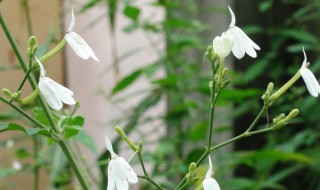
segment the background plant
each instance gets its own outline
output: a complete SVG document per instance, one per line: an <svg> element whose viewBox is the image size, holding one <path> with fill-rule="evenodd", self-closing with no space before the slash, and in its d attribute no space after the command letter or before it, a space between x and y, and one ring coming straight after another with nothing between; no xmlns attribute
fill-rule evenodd
<svg viewBox="0 0 320 190"><path fill-rule="evenodd" d="M109 1L94 0L83 6L83 11L95 6L105 6L108 11L108 15L112 29L116 22L116 11L121 12L133 21L126 29L128 35L135 30L144 30L146 35L150 33L163 33L167 46L164 52L155 45L153 46L159 53L160 59L146 67L136 70L120 80L111 93L111 100L116 100L118 93L129 87L140 77L145 76L152 86L143 100L133 107L129 109L133 110L130 115L126 115L127 121L123 127L125 132L129 135L138 129L139 125L156 120L160 120L164 122L168 133L157 141L157 149L145 153L145 161L153 164L149 173L151 177L162 179L160 184L172 189L184 175L191 161L197 160L202 154L206 136L209 117L208 109L210 91L208 84L211 74L208 70L210 64L204 60L203 55L215 34L211 34L210 30L212 26L200 20L203 12L208 11L220 12L225 15L228 11L223 7L202 7L200 1L156 1L152 2L149 6L161 6L167 11L165 21L156 23L140 18L140 8L130 1L109 0ZM220 124L214 128L215 136L227 133L239 134L257 112L262 103L259 96L263 93L268 81L272 81L279 86L289 79L299 68L302 60L301 48L303 44L309 53L318 53L316 21L319 17L317 9L320 4L316 1L278 1L267 0L253 2L238 1L234 2L235 10L240 16L236 22L240 25L252 24L244 30L255 36L263 50L259 52L259 59L255 60L249 59L238 61L234 64L235 70L232 80L235 86L227 89L222 93L218 102L219 108L232 109L232 114L218 113L217 117L232 120L232 124ZM268 135L249 138L235 143L234 150L229 152L219 151L214 153L216 158L215 177L221 184L223 189L317 189L319 185L319 164L315 161L319 159L319 145L318 104L317 99L304 95L307 93L304 85L295 85L286 96L282 97L272 108L265 117L262 124L283 112L287 113L294 107L298 107L302 116L294 121L295 127L288 127L284 130ZM59 162L59 169L51 170L52 174L53 186L59 187L71 182L67 172L63 169L66 162ZM159 103L160 99L166 99L168 112L155 118L145 117L146 111ZM102 181L107 179L106 170L107 151L99 157L99 161ZM251 20L240 11L242 6L251 7L254 13L259 19ZM316 56L308 58L312 65L311 69L316 73L319 69L320 63ZM4 119L18 117L15 113L7 112L2 115ZM114 149L118 150L122 141L120 137L114 141ZM162 77L156 77L156 71L161 69L165 70L166 75ZM129 55L119 55L114 61L114 65L121 64L121 58ZM34 112L41 121L43 109L35 109ZM42 160L40 167L47 166L55 160ZM80 116L74 122L71 126L82 126ZM144 183L140 189L150 189L154 188L148 183ZM208 33L212 37L208 40L200 37ZM205 173L206 169L199 168L199 172ZM234 176L230 178L230 171L235 171ZM106 187L105 182L100 185L101 189ZM64 174L62 178L58 178L59 174ZM169 159L173 162L163 162ZM177 176L178 171L182 176Z"/></svg>

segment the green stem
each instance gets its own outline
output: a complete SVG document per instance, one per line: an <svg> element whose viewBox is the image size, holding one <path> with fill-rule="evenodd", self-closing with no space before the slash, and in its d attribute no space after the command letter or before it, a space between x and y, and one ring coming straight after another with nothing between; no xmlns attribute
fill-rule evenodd
<svg viewBox="0 0 320 190"><path fill-rule="evenodd" d="M71 153L66 141L63 140L58 142L65 155L72 167L74 172L78 179L83 189L84 190L88 190L89 188L86 181L85 182L83 175L82 177L82 172L80 170L76 161Z"/></svg>
<svg viewBox="0 0 320 190"><path fill-rule="evenodd" d="M39 95L39 91L40 91L38 87L30 94L30 95L25 98L24 98L18 102L21 103L19 104L26 105L34 101L35 98Z"/></svg>
<svg viewBox="0 0 320 190"><path fill-rule="evenodd" d="M262 115L267 109L267 106L265 105L264 104L263 108L262 108L257 116L246 131L244 132L246 133L250 132L256 124Z"/></svg>
<svg viewBox="0 0 320 190"><path fill-rule="evenodd" d="M18 112L26 118L36 125L41 128L45 129L48 128L36 120L32 117L30 116L23 110L22 109L11 102L2 97L0 97L0 100L8 105Z"/></svg>
<svg viewBox="0 0 320 190"><path fill-rule="evenodd" d="M256 117L252 123L245 132L233 138L219 144L211 148L207 148L206 150L198 160L196 163L197 166L199 166L208 155L213 151L221 147L236 141L242 138L257 134L269 132L274 130L273 127L260 130L252 132L249 132L256 124L259 119L260 119L266 108L264 106ZM180 183L179 183L175 189L176 190L181 190L188 186L186 182L186 177L184 177ZM249 129L250 127L250 130L248 130Z"/></svg>
<svg viewBox="0 0 320 190"><path fill-rule="evenodd" d="M40 58L39 57L39 61L42 63L45 63L47 61L63 48L66 44L67 42L65 38L63 38L57 46L50 51ZM33 68L31 69L36 69L40 66L37 64L33 64Z"/></svg>
<svg viewBox="0 0 320 190"><path fill-rule="evenodd" d="M34 174L34 190L38 190L39 188L39 171L38 158L39 144L37 136L34 135L32 138L33 138L33 156L35 163L33 170Z"/></svg>
<svg viewBox="0 0 320 190"><path fill-rule="evenodd" d="M158 188L156 189L164 190L164 188L163 188L149 177L150 176L137 176L140 178L144 179L148 181L156 187Z"/></svg>
<svg viewBox="0 0 320 190"><path fill-rule="evenodd" d="M163 188L158 184L150 178L145 168L144 161L143 163L142 155L141 151L138 151L138 155L142 168L144 175L145 176L139 176L139 177L147 180L156 187L161 190L164 190L164 188Z"/></svg>
<svg viewBox="0 0 320 190"><path fill-rule="evenodd" d="M29 7L28 0L23 0L22 3L25 9L26 15L26 19L27 27L28 35L31 36L32 34L32 27L30 15L30 11Z"/></svg>
<svg viewBox="0 0 320 190"><path fill-rule="evenodd" d="M301 75L299 70L289 81L278 90L270 96L270 102L271 102L275 100L278 98L290 88L301 76Z"/></svg>
<svg viewBox="0 0 320 190"><path fill-rule="evenodd" d="M30 73L31 73L32 69L28 69L24 77L17 90L16 91L16 92L20 91L25 83L25 82L28 78Z"/></svg>

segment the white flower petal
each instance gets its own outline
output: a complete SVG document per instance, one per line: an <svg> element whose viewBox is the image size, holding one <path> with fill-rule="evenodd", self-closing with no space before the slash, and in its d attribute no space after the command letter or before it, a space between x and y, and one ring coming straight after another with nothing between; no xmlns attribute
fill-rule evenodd
<svg viewBox="0 0 320 190"><path fill-rule="evenodd" d="M136 174L131 167L127 162L126 160L121 157L118 157L117 160L119 161L119 165L121 169L125 174L126 178L127 179L129 183L136 183L138 182L138 178Z"/></svg>
<svg viewBox="0 0 320 190"><path fill-rule="evenodd" d="M303 48L304 60L301 67L302 68L304 68L308 67L306 54L304 49L304 45Z"/></svg>
<svg viewBox="0 0 320 190"><path fill-rule="evenodd" d="M210 154L209 156L209 167L205 177L206 179L211 178L212 174L212 164Z"/></svg>
<svg viewBox="0 0 320 190"><path fill-rule="evenodd" d="M90 57L94 59L95 61L99 61L95 54L91 48L85 41L81 36L74 32L70 32L65 35L66 40L71 47L77 55L81 58L86 60L90 58Z"/></svg>
<svg viewBox="0 0 320 190"><path fill-rule="evenodd" d="M226 58L224 57L228 56L232 49L233 45L233 37L224 32L225 33L222 33L221 37L219 36L215 37L213 41L213 49L216 54L221 58Z"/></svg>
<svg viewBox="0 0 320 190"><path fill-rule="evenodd" d="M69 89L65 87L60 84L49 78L47 79L51 81L49 82L55 87L58 89L60 90L58 91L64 91L62 92L70 96L73 96L73 92Z"/></svg>
<svg viewBox="0 0 320 190"><path fill-rule="evenodd" d="M68 28L67 32L71 32L73 29L75 25L75 18L73 10L73 7L72 10L72 16L70 24Z"/></svg>
<svg viewBox="0 0 320 190"><path fill-rule="evenodd" d="M62 103L59 98L59 97L56 92L53 86L48 82L47 77L40 77L40 80L38 86L41 93L45 99L46 101L52 109L57 110L63 109L62 108L63 104Z"/></svg>
<svg viewBox="0 0 320 190"><path fill-rule="evenodd" d="M230 27L236 26L235 25L236 19L234 14L232 10L228 4L229 11L231 15L231 22L229 26Z"/></svg>
<svg viewBox="0 0 320 190"><path fill-rule="evenodd" d="M236 58L241 59L245 54L245 50L242 44L239 40L235 34L233 34L234 32L233 28L231 28L225 33L227 33L233 37L234 43L232 49L232 51L235 57L238 57Z"/></svg>
<svg viewBox="0 0 320 190"><path fill-rule="evenodd" d="M129 186L127 180L119 179L121 178L117 178L115 179L116 185L117 190L128 190L129 188Z"/></svg>
<svg viewBox="0 0 320 190"><path fill-rule="evenodd" d="M40 76L45 77L46 73L44 68L39 59L35 56L35 58L40 68Z"/></svg>
<svg viewBox="0 0 320 190"><path fill-rule="evenodd" d="M111 154L111 158L114 159L118 157L117 154L114 153L111 141L110 140L106 135L105 137L105 141L106 147L110 153Z"/></svg>
<svg viewBox="0 0 320 190"><path fill-rule="evenodd" d="M254 58L258 57L257 56L257 54L255 50L260 50L260 47L249 38L240 28L235 25L236 19L234 14L230 6L228 6L231 16L231 23L228 30L227 31L228 34L232 36L234 40L234 44L232 50L233 54L239 59L241 59L245 54L246 53L250 56Z"/></svg>
<svg viewBox="0 0 320 190"><path fill-rule="evenodd" d="M239 34L240 32L246 42L249 43L250 43L250 44L254 49L259 50L260 50L260 47L247 36L239 27L235 27L237 28L238 31L239 29Z"/></svg>
<svg viewBox="0 0 320 190"><path fill-rule="evenodd" d="M203 182L203 186L204 190L220 190L220 187L215 179L211 178L206 178Z"/></svg>
<svg viewBox="0 0 320 190"><path fill-rule="evenodd" d="M107 190L116 190L116 186L115 186L116 184L115 179L116 177L115 170L113 162L115 160L110 160L108 167L108 183Z"/></svg>
<svg viewBox="0 0 320 190"><path fill-rule="evenodd" d="M302 77L305 83L310 94L315 97L319 97L318 96L320 92L320 86L317 80L314 75L309 69L304 67L305 68L301 68L300 71Z"/></svg>

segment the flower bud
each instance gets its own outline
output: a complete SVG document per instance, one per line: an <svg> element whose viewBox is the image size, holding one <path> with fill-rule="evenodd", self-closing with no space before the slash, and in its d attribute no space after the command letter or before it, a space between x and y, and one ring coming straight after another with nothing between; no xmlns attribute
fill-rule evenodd
<svg viewBox="0 0 320 190"><path fill-rule="evenodd" d="M287 119L291 119L295 117L299 114L299 110L297 109L293 109L289 114L287 117L289 118Z"/></svg>
<svg viewBox="0 0 320 190"><path fill-rule="evenodd" d="M28 43L29 47L32 47L36 45L37 43L37 38L34 36L30 36L30 39L29 37Z"/></svg>
<svg viewBox="0 0 320 190"><path fill-rule="evenodd" d="M120 126L117 125L115 128L116 132L122 137L122 139L133 149L131 150L138 151L138 147L130 140Z"/></svg>
<svg viewBox="0 0 320 190"><path fill-rule="evenodd" d="M11 97L12 94L10 90L5 88L2 90L2 92L3 94Z"/></svg>
<svg viewBox="0 0 320 190"><path fill-rule="evenodd" d="M189 165L189 172L193 172L191 173L195 172L196 168L196 164L197 163L193 162Z"/></svg>
<svg viewBox="0 0 320 190"><path fill-rule="evenodd" d="M270 95L271 93L272 92L274 88L274 85L271 81L268 85L267 89L267 93L268 91Z"/></svg>

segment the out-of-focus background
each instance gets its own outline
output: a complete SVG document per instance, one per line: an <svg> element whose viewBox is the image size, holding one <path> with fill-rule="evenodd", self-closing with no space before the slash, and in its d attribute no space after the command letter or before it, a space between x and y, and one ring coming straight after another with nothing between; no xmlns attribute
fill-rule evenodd
<svg viewBox="0 0 320 190"><path fill-rule="evenodd" d="M279 88L298 71L303 60L302 48L304 45L311 67L316 76L320 76L319 36L320 3L315 0L306 1L292 0L231 1L217 0L141 0L137 1L117 0L67 0L63 1L33 0L1 0L0 5L1 13L20 48L21 53L26 51L28 37L32 35L37 37L39 48L37 55L40 57L58 44L65 34L71 19L71 9L74 9L76 20L74 31L81 35L92 48L100 61L96 62L91 59L85 61L76 56L68 44L61 52L45 63L47 76L71 89L76 100L81 103L76 115L83 115L85 119L83 130L73 141L74 150L80 163L89 162L83 167L91 170L88 177L92 189L105 189L107 154L104 143L105 134L113 140L115 151L128 160L133 151L121 140L114 130L114 126L120 125L135 143L144 142L145 158L150 176L169 189L173 189L186 172L190 162L197 160L204 150L207 140L210 111L210 92L208 86L211 77L210 64L204 59L204 54L214 37L227 30L230 23L229 4L236 16L236 25L243 29L261 48L256 59L246 56L239 61L230 54L226 62L232 83L220 96L214 127L213 144L219 143L246 130L262 106L261 96L270 81L274 82L275 88ZM272 124L272 119L282 113L287 113L297 107L300 111L299 117L283 129L266 135L260 135L243 139L212 153L215 176L222 189L234 190L259 189L304 189L311 190L320 189L320 151L319 147L320 125L319 99L310 96L301 78L280 100L276 102L259 123L258 128L264 128ZM73 184L77 184L68 170L68 165L60 149L44 139L39 139L40 145L36 161L34 157L34 138L18 132L0 132L0 189L35 189L34 167L40 167L39 189L74 189ZM0 30L0 88L6 88L14 92L19 85L24 75L3 30ZM18 121L24 125L30 124L21 119L19 115L4 104L0 104L0 121ZM133 157L131 162L137 174L143 174L137 158ZM141 180L134 187L138 189L153 189L146 181ZM199 176L203 176L208 167L204 163L197 171ZM27 84L22 90L24 97L31 93L31 89ZM35 116L41 112L29 106L27 111Z"/></svg>

